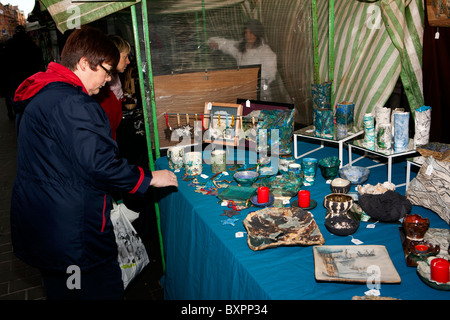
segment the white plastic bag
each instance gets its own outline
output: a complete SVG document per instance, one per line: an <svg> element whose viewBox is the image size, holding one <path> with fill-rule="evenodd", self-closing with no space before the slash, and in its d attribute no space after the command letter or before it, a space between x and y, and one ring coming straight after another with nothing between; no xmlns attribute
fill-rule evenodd
<svg viewBox="0 0 450 320"><path fill-rule="evenodd" d="M113 208L111 211L111 220L113 224L118 248L118 260L122 273L122 278L125 290L128 285L142 270L149 262L149 258L144 245L127 216L129 216L133 219L140 214L128 209L123 203L117 204L113 202Z"/></svg>

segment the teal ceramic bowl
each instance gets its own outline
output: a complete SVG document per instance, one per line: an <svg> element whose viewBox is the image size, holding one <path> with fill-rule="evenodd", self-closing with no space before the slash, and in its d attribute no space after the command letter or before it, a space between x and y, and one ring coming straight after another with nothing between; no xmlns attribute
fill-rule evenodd
<svg viewBox="0 0 450 320"><path fill-rule="evenodd" d="M335 178L338 174L339 171L340 161L338 157L328 157L319 160L318 165L321 171L322 175L325 179L326 180L331 180Z"/></svg>
<svg viewBox="0 0 450 320"><path fill-rule="evenodd" d="M234 178L238 183L239 185L244 186L250 186L258 179L259 175L259 173L254 171L238 171L240 172L236 172L233 176Z"/></svg>

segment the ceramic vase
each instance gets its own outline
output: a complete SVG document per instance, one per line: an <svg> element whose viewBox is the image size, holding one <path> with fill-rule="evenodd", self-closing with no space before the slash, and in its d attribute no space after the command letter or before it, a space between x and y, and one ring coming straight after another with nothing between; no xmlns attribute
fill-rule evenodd
<svg viewBox="0 0 450 320"><path fill-rule="evenodd" d="M202 172L202 153L200 152L187 152L189 153L185 153L185 159L184 163L185 167L185 171L188 176L192 176L201 174Z"/></svg>
<svg viewBox="0 0 450 320"><path fill-rule="evenodd" d="M334 134L334 117L333 110L329 109L314 109L314 117L315 135L318 137L332 139Z"/></svg>
<svg viewBox="0 0 450 320"><path fill-rule="evenodd" d="M364 140L364 146L370 150L374 150L375 146L375 136L374 119L373 115L370 113L366 113L363 118L364 128L365 133Z"/></svg>
<svg viewBox="0 0 450 320"><path fill-rule="evenodd" d="M331 109L331 95L332 81L328 81L320 84L315 84L311 85L311 90L313 106L313 110L318 109Z"/></svg>
<svg viewBox="0 0 450 320"><path fill-rule="evenodd" d="M348 210L352 207L353 203L353 199L351 196L344 194L330 194L325 197L324 202L324 206L327 210L325 218L325 226L328 231L336 235L342 236L346 236L355 233L359 226L359 221L355 220L348 214Z"/></svg>
<svg viewBox="0 0 450 320"><path fill-rule="evenodd" d="M408 150L409 134L409 112L396 112L394 115L394 153L403 152Z"/></svg>
<svg viewBox="0 0 450 320"><path fill-rule="evenodd" d="M415 128L414 143L415 147L426 145L429 141L430 130L431 126L431 107L427 106L423 106L418 109L416 109L415 114Z"/></svg>
<svg viewBox="0 0 450 320"><path fill-rule="evenodd" d="M226 150L213 150L211 153L211 167L212 173L219 173L223 172L227 170L226 161Z"/></svg>
<svg viewBox="0 0 450 320"><path fill-rule="evenodd" d="M376 139L377 143L377 147L382 150L390 150L392 145L392 133L391 124L389 123L382 123L377 125Z"/></svg>
<svg viewBox="0 0 450 320"><path fill-rule="evenodd" d="M342 139L346 137L348 133L352 131L353 127L354 109L355 104L351 102L341 102L337 103L336 110L336 135L337 139Z"/></svg>
<svg viewBox="0 0 450 320"><path fill-rule="evenodd" d="M391 123L391 109L389 108L383 107L379 107L374 111L376 112L375 121L377 125L380 124L384 124Z"/></svg>
<svg viewBox="0 0 450 320"><path fill-rule="evenodd" d="M169 147L167 151L167 155L169 166L170 169L174 170L178 170L182 168L184 164L184 147L176 146L172 146L174 147Z"/></svg>

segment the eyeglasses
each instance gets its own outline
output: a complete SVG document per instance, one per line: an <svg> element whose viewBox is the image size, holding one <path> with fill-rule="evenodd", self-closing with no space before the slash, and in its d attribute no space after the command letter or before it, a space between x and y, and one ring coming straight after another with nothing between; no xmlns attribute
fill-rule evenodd
<svg viewBox="0 0 450 320"><path fill-rule="evenodd" d="M112 71L107 69L101 64L98 65L105 71L107 76L111 77L112 75Z"/></svg>

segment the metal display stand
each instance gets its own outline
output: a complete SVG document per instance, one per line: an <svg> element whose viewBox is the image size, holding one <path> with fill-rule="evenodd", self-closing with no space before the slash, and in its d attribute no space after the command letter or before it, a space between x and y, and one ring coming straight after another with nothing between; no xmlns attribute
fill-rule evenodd
<svg viewBox="0 0 450 320"><path fill-rule="evenodd" d="M406 191L408 188L410 183L411 165L414 165L420 168L424 162L425 160L426 159L422 156L418 156L420 157L408 158L407 161L407 169L405 187L406 185Z"/></svg>
<svg viewBox="0 0 450 320"><path fill-rule="evenodd" d="M298 130L293 133L294 139L294 155L295 159L298 159L323 148L325 141L331 143L338 144L339 152L340 167L344 166L343 165L343 147L344 143L360 135L365 131L361 130L357 130L350 132L347 136L342 139L332 139L320 137L315 136L314 124L309 126ZM321 146L315 149L300 155L298 155L297 140L298 136L299 137L307 138L321 141Z"/></svg>
<svg viewBox="0 0 450 320"><path fill-rule="evenodd" d="M361 139L348 142L349 162L348 166L352 166L356 162L367 156L367 153L371 153L376 155L380 157L387 158L388 162L387 161L388 177L388 182L391 182L392 170L392 162L393 158L398 157L404 156L417 153L416 148L415 150L413 139L409 139L408 149L404 151L395 153L393 149L380 149L376 147L372 150L364 146L364 139ZM366 154L352 161L352 148L356 148L365 152ZM368 168L379 167L377 166L385 165L385 163L381 163L367 167ZM402 184L397 186L404 186Z"/></svg>

